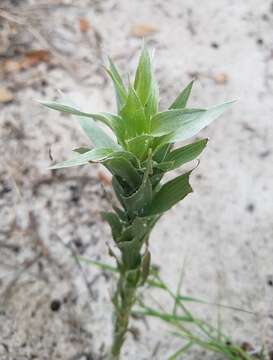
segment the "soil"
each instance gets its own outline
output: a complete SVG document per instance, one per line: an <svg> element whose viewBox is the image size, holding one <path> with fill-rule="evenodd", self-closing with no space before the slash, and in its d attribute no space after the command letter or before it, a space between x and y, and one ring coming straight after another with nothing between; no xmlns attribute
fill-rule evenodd
<svg viewBox="0 0 273 360"><path fill-rule="evenodd" d="M263 347L272 352L273 320L273 261L273 205L272 164L273 148L272 106L273 83L273 2L265 0L209 0L205 1L119 0L1 0L0 7L0 314L0 360L77 360L103 359L111 342L111 296L115 282L112 275L77 259L78 255L113 264L107 250L111 241L109 229L100 217L99 211L110 209L112 196L109 175L99 166L88 166L56 171L47 170L53 159L60 161L71 157L71 149L89 144L74 118L42 108L35 99L57 99L59 89L87 111L115 111L111 85L102 68L110 54L125 75L134 69L144 35L150 48L154 48L156 73L161 92L161 107L166 107L192 78L197 78L190 106L209 106L234 98L241 98L220 120L201 133L211 139L199 166L192 176L193 194L163 217L151 237L152 262L158 266L165 281L175 290L181 269L186 261L182 292L186 295L251 311L256 314L250 314L197 304L192 308L197 314L215 324L221 317L221 329L237 343L248 342L256 349ZM122 358L131 360L167 359L182 343L171 335L167 326L155 320L133 320L134 333L128 335ZM221 359L194 347L183 359ZM153 294L164 307L172 305L158 292Z"/></svg>

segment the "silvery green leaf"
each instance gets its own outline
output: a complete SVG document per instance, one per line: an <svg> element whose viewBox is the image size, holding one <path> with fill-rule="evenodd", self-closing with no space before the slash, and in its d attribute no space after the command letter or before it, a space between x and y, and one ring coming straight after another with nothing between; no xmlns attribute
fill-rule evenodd
<svg viewBox="0 0 273 360"><path fill-rule="evenodd" d="M82 128L93 144L97 147L110 147L114 149L120 149L119 145L114 142L111 137L106 134L100 127L96 125L93 119L93 114L82 112L75 107L71 105L67 101L62 103L46 101L40 101L41 104L49 108L74 115L79 116L79 122Z"/></svg>
<svg viewBox="0 0 273 360"><path fill-rule="evenodd" d="M58 111L67 113L78 116L84 117L91 118L95 120L100 121L109 127L109 128L114 129L114 125L117 121L121 120L118 116L110 113L105 112L97 113L91 113L83 112L72 106L65 103L62 103L50 101L40 101L41 104L51 109L53 109Z"/></svg>
<svg viewBox="0 0 273 360"><path fill-rule="evenodd" d="M169 209L193 191L191 187L189 182L189 178L191 171L187 173L177 177L163 185L160 189L154 196L150 205L145 210L144 215L148 216L153 215L161 214Z"/></svg>
<svg viewBox="0 0 273 360"><path fill-rule="evenodd" d="M195 118L189 119L186 121L182 122L180 127L170 135L166 137L165 142L173 142L185 140L195 135L205 127L207 126L225 112L235 101L230 101L225 103L209 108L203 112L202 112ZM177 110L172 110L175 111Z"/></svg>
<svg viewBox="0 0 273 360"><path fill-rule="evenodd" d="M183 125L187 124L191 124L201 118L202 114L204 114L206 110L200 109L176 109L174 110L168 110L164 112L161 112L155 115L151 120L151 135L158 137L168 134L179 132Z"/></svg>
<svg viewBox="0 0 273 360"><path fill-rule="evenodd" d="M208 139L203 139L193 143L174 150L169 153L166 157L165 160L167 162L171 162L173 163L169 170L172 170L177 168L184 164L193 160L198 156L199 156L206 146L208 141Z"/></svg>
<svg viewBox="0 0 273 360"><path fill-rule="evenodd" d="M117 106L119 112L121 109L124 105L126 101L127 97L127 92L120 75L112 60L109 57L110 69L106 69L113 82L115 90L116 96Z"/></svg>
<svg viewBox="0 0 273 360"><path fill-rule="evenodd" d="M96 148L79 155L78 155L73 158L59 163L50 167L49 169L57 169L76 166L83 165L84 165L92 161L93 162L99 162L108 157L114 152L111 148Z"/></svg>
<svg viewBox="0 0 273 360"><path fill-rule="evenodd" d="M123 118L117 115L111 113L105 112L101 112L99 113L95 113L89 114L93 117L92 118L103 123L109 127L114 133L119 141L123 146L124 143L126 130L126 126L125 122Z"/></svg>
<svg viewBox="0 0 273 360"><path fill-rule="evenodd" d="M126 138L129 139L145 133L148 131L149 124L146 120L144 109L137 94L132 86L130 86L128 95L127 100L125 104L120 113L126 124L126 131L127 133Z"/></svg>
<svg viewBox="0 0 273 360"><path fill-rule="evenodd" d="M194 81L191 81L182 91L175 100L170 107L170 109L182 109L186 107L192 88Z"/></svg>
<svg viewBox="0 0 273 360"><path fill-rule="evenodd" d="M51 109L66 113L68 113L74 115L86 117L92 117L91 114L84 112L83 112L72 106L65 103L61 103L52 101L39 101L41 104Z"/></svg>
<svg viewBox="0 0 273 360"><path fill-rule="evenodd" d="M136 73L134 84L134 88L143 106L146 104L151 92L152 78L152 72L151 61L150 57L149 52L146 46L144 45L141 53Z"/></svg>
<svg viewBox="0 0 273 360"><path fill-rule="evenodd" d="M83 130L89 138L94 146L98 148L108 147L114 150L120 150L121 148L116 142L99 127L93 119L89 118L79 117L79 122Z"/></svg>

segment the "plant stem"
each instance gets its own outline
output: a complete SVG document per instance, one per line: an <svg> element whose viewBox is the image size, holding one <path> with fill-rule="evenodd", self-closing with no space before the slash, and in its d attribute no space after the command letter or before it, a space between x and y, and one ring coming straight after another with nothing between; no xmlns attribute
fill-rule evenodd
<svg viewBox="0 0 273 360"><path fill-rule="evenodd" d="M137 284L132 287L132 283L128 281L128 278L124 272L121 272L117 287L115 294L113 298L113 302L115 307L115 311L113 342L111 350L111 360L119 360L120 356L121 349L125 340L125 337L128 329L131 312L136 299L135 296L137 288Z"/></svg>

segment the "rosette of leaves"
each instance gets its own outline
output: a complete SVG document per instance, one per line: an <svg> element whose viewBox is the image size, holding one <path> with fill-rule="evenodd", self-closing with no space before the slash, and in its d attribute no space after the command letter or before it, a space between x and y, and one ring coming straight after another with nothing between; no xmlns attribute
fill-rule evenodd
<svg viewBox="0 0 273 360"><path fill-rule="evenodd" d="M191 171L185 172L171 180L162 184L162 180L165 174L197 158L207 145L208 139L201 139L174 149L174 144L191 138L217 118L230 106L232 102L228 102L209 108L188 108L187 103L192 89L193 81L186 86L166 111L159 111L158 106L159 101L157 84L155 80L149 50L144 46L141 53L133 83L126 86L112 60L107 71L114 84L117 106L117 114L106 112L95 113L83 112L76 107L66 102L42 102L46 107L77 116L82 129L90 139L92 147L75 149L76 155L70 159L52 166L51 170L95 163L101 163L112 173L112 185L119 205L113 207L113 212L105 212L101 215L110 225L114 242L120 252L120 256L116 257L119 279L116 291L112 299L114 307L114 331L111 355L113 359L118 359L128 328L130 313L135 300L136 289L145 283L149 273L150 262L149 237L152 229L160 217L168 210L192 192L192 188L189 182ZM101 127L100 122L112 131L113 137Z"/></svg>

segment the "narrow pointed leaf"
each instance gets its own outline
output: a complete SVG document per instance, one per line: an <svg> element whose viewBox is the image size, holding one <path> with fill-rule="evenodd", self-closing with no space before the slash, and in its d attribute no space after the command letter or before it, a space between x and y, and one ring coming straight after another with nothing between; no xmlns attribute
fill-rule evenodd
<svg viewBox="0 0 273 360"><path fill-rule="evenodd" d="M105 112L102 112L98 113L93 113L91 114L93 119L101 122L108 126L114 133L121 144L124 144L125 136L125 130L126 132L124 119L117 115L111 113Z"/></svg>
<svg viewBox="0 0 273 360"><path fill-rule="evenodd" d="M198 156L199 156L206 146L208 141L208 139L203 139L193 143L174 150L169 153L166 157L165 160L167 162L171 162L173 163L169 169L170 170L176 169L177 168L184 164L193 160Z"/></svg>
<svg viewBox="0 0 273 360"><path fill-rule="evenodd" d="M89 138L94 146L98 148L106 147L111 148L114 150L120 150L120 146L108 135L99 127L93 119L88 119L83 117L79 117L79 122L83 130Z"/></svg>
<svg viewBox="0 0 273 360"><path fill-rule="evenodd" d="M191 81L183 90L178 96L171 106L170 105L170 109L182 109L186 107L188 101L192 88L194 81Z"/></svg>
<svg viewBox="0 0 273 360"><path fill-rule="evenodd" d="M160 112L153 117L151 121L151 135L159 137L168 134L173 133L180 130L184 124L192 124L197 120L201 118L202 114L206 111L202 109L177 109L175 110L168 110L164 112Z"/></svg>
<svg viewBox="0 0 273 360"><path fill-rule="evenodd" d="M111 78L113 82L115 90L116 96L117 106L119 112L121 109L124 105L126 101L127 97L127 93L121 77L117 69L111 59L109 57L110 69L106 69L107 72Z"/></svg>
<svg viewBox="0 0 273 360"><path fill-rule="evenodd" d="M140 57L136 73L134 84L134 89L135 89L142 104L145 105L149 97L151 92L152 74L151 61L150 57L149 52L146 46L144 44Z"/></svg>
<svg viewBox="0 0 273 360"><path fill-rule="evenodd" d="M165 212L193 191L191 187L189 182L189 178L191 171L187 173L177 177L163 185L159 191L155 195L152 200L152 202L150 206L146 208L144 213L147 216L159 214Z"/></svg>
<svg viewBox="0 0 273 360"><path fill-rule="evenodd" d="M48 169L56 169L70 167L82 165L84 165L92 161L93 162L98 162L110 156L113 152L113 150L109 148L96 148L79 155L78 155L73 158L69 160L67 160L52 166Z"/></svg>
<svg viewBox="0 0 273 360"><path fill-rule="evenodd" d="M152 118L158 111L159 93L158 85L154 79L152 79L151 86L150 94L148 98L147 103L144 105L146 118L147 118L149 122L150 124L150 118Z"/></svg>
<svg viewBox="0 0 273 360"><path fill-rule="evenodd" d="M140 101L134 89L130 87L128 96L127 101L120 113L126 124L127 139L129 139L147 132L148 128L148 124L146 120L143 106Z"/></svg>
<svg viewBox="0 0 273 360"><path fill-rule="evenodd" d="M106 134L100 127L96 125L93 119L95 114L86 113L79 110L74 106L70 105L71 101L67 101L62 103L46 101L40 101L41 104L49 108L62 112L68 113L74 115L79 116L79 122L82 128L93 144L97 147L110 147L114 149L118 149L119 145L114 142L111 137ZM104 123L107 123L105 119ZM107 125L111 127L109 123ZM101 116L100 120L103 118Z"/></svg>
<svg viewBox="0 0 273 360"><path fill-rule="evenodd" d="M189 119L186 121L181 123L181 126L175 131L174 131L172 135L166 137L165 142L173 142L185 140L191 137L196 135L200 131L207 126L213 121L217 119L221 115L234 103L234 101L230 101L225 103L212 107L199 114L196 119ZM172 110L175 111L177 110Z"/></svg>
<svg viewBox="0 0 273 360"><path fill-rule="evenodd" d="M51 101L39 101L41 104L51 109L53 109L62 112L74 115L86 117L92 117L91 113L83 112L72 106L64 103L62 103Z"/></svg>

